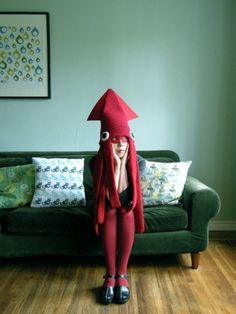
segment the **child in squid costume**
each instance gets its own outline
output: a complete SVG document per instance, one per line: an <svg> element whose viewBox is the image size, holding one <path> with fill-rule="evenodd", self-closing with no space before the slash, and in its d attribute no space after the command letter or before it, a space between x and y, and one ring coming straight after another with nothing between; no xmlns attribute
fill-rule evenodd
<svg viewBox="0 0 236 314"><path fill-rule="evenodd" d="M128 285L127 267L130 254L133 244L135 232L144 232L144 221L142 199L140 181L139 168L144 166L145 161L137 156L134 142L134 138L129 128L128 121L137 117L137 115L124 101L120 96L111 89L108 89L106 93L100 98L89 115L88 120L97 120L101 121L100 147L97 156L92 159L90 164L93 176L94 206L94 223L96 233L101 235L105 255L106 267L105 281L101 289L101 302L108 305L114 301L121 304L127 302L130 297L130 291Z"/></svg>

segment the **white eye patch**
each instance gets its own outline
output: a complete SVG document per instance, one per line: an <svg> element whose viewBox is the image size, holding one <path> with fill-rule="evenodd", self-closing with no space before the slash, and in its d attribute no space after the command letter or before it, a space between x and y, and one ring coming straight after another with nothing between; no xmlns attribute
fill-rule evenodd
<svg viewBox="0 0 236 314"><path fill-rule="evenodd" d="M109 132L105 131L101 133L101 140L104 141L108 140L110 135Z"/></svg>

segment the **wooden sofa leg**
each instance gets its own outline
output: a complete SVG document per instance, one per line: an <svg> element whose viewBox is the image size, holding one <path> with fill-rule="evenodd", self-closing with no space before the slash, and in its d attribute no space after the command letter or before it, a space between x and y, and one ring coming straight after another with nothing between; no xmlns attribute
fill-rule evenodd
<svg viewBox="0 0 236 314"><path fill-rule="evenodd" d="M192 267L193 269L197 269L199 265L200 257L200 253L198 252L194 253L191 253L191 257Z"/></svg>

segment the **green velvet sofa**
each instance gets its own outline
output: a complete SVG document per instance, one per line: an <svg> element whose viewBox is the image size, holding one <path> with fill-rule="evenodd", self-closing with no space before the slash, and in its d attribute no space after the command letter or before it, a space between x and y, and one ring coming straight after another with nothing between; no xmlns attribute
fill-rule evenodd
<svg viewBox="0 0 236 314"><path fill-rule="evenodd" d="M87 205L78 207L33 208L29 205L13 209L0 208L0 258L48 255L55 256L98 256L103 255L100 238L95 236L92 224L91 206L92 200L92 179L89 167L89 160L96 152L0 152L0 167L23 165L32 163L32 157L57 158L85 158L84 173L84 182ZM214 190L195 178L188 175L183 192L181 205L156 206L144 208L145 225L146 231L142 234L136 234L132 252L133 256L191 253L192 268L196 269L199 264L200 252L206 250L208 243L208 225L211 218L217 214L220 209L220 200L218 195ZM138 154L147 160L165 162L179 162L179 157L175 152L166 150L158 150L156 151L139 151Z"/></svg>

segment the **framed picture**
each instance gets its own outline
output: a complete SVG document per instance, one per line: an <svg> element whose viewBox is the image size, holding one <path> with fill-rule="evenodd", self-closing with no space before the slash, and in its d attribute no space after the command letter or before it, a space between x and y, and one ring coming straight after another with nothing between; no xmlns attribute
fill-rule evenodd
<svg viewBox="0 0 236 314"><path fill-rule="evenodd" d="M50 83L50 58L49 35L49 13L42 12L38 13L8 12L0 12L0 98L51 98Z"/></svg>

